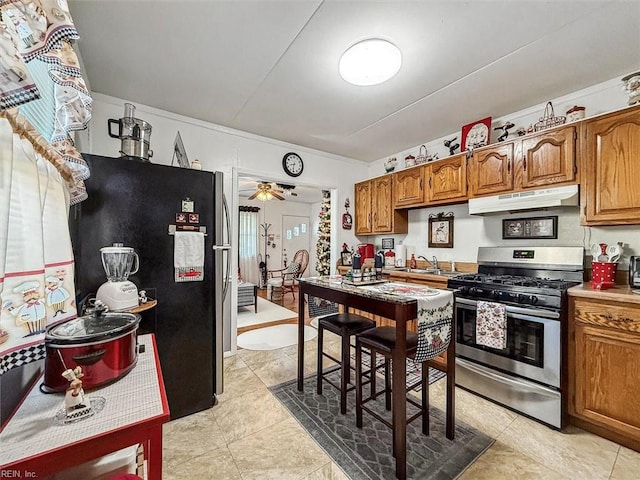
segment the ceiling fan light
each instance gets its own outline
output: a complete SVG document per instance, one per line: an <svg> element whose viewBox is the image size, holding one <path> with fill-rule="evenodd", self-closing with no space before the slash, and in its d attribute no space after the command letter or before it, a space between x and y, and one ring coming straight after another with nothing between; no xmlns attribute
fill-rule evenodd
<svg viewBox="0 0 640 480"><path fill-rule="evenodd" d="M402 63L402 56L400 50L393 44L383 39L371 38L357 43L345 51L339 62L339 72L343 79L352 84L360 86L368 86L380 84L392 78L399 70Z"/></svg>
<svg viewBox="0 0 640 480"><path fill-rule="evenodd" d="M270 191L261 190L257 195L256 198L257 199L261 201L268 201L274 198Z"/></svg>

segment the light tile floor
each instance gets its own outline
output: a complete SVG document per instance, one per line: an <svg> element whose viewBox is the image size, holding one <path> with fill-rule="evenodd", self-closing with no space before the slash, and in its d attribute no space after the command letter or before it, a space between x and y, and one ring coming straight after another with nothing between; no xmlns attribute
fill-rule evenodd
<svg viewBox="0 0 640 480"><path fill-rule="evenodd" d="M211 409L170 422L164 426L164 480L198 479L237 480L342 480L348 478L342 472L270 392L267 387L296 378L297 346L271 351L256 351L240 350L237 355L225 359L225 392L219 396L219 404ZM456 418L482 431L496 439L494 444L460 475L461 480L533 479L538 480L596 479L633 480L640 478L640 454L612 442L573 427L558 432L460 389L456 389ZM308 374L315 372L316 339L305 343L305 363ZM431 403L444 410L444 380L431 385ZM339 355L338 337L326 332L325 349Z"/></svg>

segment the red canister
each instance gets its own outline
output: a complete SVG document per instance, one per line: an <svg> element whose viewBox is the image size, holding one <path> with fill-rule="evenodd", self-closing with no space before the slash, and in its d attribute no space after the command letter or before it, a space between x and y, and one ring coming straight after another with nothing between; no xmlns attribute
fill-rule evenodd
<svg viewBox="0 0 640 480"><path fill-rule="evenodd" d="M615 285L615 280L617 269L617 263L607 262L592 262L592 289L604 289L609 288Z"/></svg>
<svg viewBox="0 0 640 480"><path fill-rule="evenodd" d="M366 243L368 244L360 244L356 247L361 256L363 261L368 258L374 258L374 245L372 244Z"/></svg>

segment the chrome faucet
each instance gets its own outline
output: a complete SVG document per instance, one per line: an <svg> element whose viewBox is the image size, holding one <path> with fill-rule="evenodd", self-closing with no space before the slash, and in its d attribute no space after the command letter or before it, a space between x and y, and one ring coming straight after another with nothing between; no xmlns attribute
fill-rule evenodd
<svg viewBox="0 0 640 480"><path fill-rule="evenodd" d="M439 270L438 263L438 261L435 255L432 258L432 260L428 260L426 257L422 256L418 256L418 259L422 259L435 270Z"/></svg>

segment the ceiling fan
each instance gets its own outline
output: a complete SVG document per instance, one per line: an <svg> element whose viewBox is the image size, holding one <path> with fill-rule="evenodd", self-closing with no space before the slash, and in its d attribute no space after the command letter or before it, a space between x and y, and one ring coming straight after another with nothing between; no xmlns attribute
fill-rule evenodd
<svg viewBox="0 0 640 480"><path fill-rule="evenodd" d="M263 201L267 201L273 198L280 200L286 199L281 194L282 191L274 189L271 183L267 182L259 182L256 187L256 191L249 197L249 200L256 199Z"/></svg>
<svg viewBox="0 0 640 480"><path fill-rule="evenodd" d="M295 185L291 185L278 183L275 185L279 188L275 190L277 191L277 192L282 194L284 197L293 196L298 196L298 194L292 191L295 189Z"/></svg>

